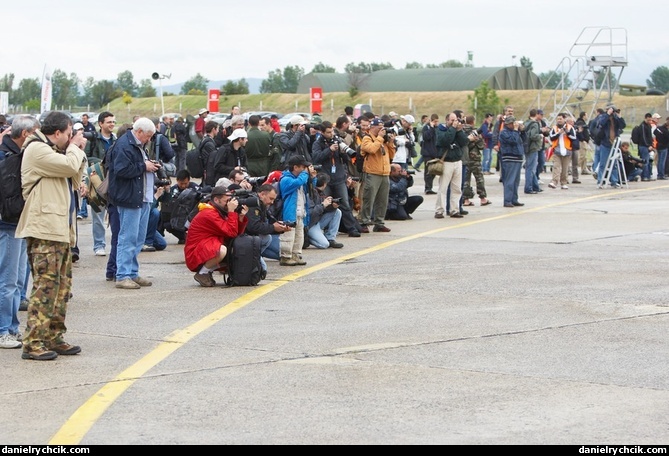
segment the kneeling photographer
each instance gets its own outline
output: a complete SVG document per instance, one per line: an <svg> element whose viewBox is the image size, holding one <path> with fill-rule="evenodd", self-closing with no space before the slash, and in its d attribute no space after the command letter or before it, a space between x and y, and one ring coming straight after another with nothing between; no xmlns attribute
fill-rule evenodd
<svg viewBox="0 0 669 456"><path fill-rule="evenodd" d="M409 196L408 191L409 187L413 186L413 176L406 170L401 167L400 164L392 163L389 179L390 186L387 209L385 217L386 220L412 220L411 214L423 203L424 199L422 196L418 195Z"/></svg>
<svg viewBox="0 0 669 456"><path fill-rule="evenodd" d="M280 246L279 235L292 229L291 227L277 220L269 213L268 208L273 204L277 197L277 190L270 184L263 184L258 188L257 197L257 205L247 204L249 210L247 214L248 222L245 232L250 235L255 235L260 237L261 241L261 264L266 272L267 268L264 258L280 260Z"/></svg>
<svg viewBox="0 0 669 456"><path fill-rule="evenodd" d="M208 203L202 205L190 224L184 250L185 261L189 270L195 272L194 278L202 287L214 287L216 283L213 278L213 271L220 269L227 254L226 244L232 239L243 233L247 226L248 220L246 216L249 207L240 203L238 197L234 197L234 191L230 191L224 187L220 186L212 189Z"/></svg>
<svg viewBox="0 0 669 456"><path fill-rule="evenodd" d="M319 249L336 248L342 248L344 245L336 241L342 215L342 211L338 207L342 200L333 198L324 194L329 181L329 176L324 173L319 173L316 177L315 188L312 188L311 194L309 200L309 224L307 230L304 247L311 245Z"/></svg>
<svg viewBox="0 0 669 456"><path fill-rule="evenodd" d="M343 228L352 237L359 237L362 228L357 222L352 212L349 202L347 183L348 171L348 163L351 157L355 156L355 150L351 148L340 138L334 134L333 124L327 120L321 124L323 132L314 143L312 150L312 157L315 165L321 166L322 172L329 176L329 182L325 190L326 195L340 200L339 208L342 214L342 222Z"/></svg>

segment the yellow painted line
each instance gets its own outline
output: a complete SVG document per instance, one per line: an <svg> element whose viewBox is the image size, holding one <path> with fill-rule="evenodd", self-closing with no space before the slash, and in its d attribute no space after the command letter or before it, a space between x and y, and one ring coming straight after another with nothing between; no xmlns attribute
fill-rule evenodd
<svg viewBox="0 0 669 456"><path fill-rule="evenodd" d="M174 332L150 352L106 384L73 413L67 421L49 441L49 445L77 445L108 408L128 389L147 372L195 337L230 315L269 293L287 284L316 272L358 257L388 248L395 245L442 232L544 210L555 207L608 197L614 195L649 191L669 187L668 185L634 190L624 189L606 191L586 197L562 201L533 208L521 209L510 209L506 213L477 220L462 222L384 242L377 245L330 260L289 274L275 281L256 288L185 328Z"/></svg>

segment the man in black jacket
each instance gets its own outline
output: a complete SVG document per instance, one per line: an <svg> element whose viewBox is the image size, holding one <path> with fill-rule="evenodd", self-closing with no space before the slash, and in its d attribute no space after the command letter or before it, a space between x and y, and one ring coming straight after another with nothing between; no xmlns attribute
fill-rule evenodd
<svg viewBox="0 0 669 456"><path fill-rule="evenodd" d="M279 234L291 230L292 228L273 218L267 209L273 204L277 197L277 190L270 184L263 184L258 189L258 206L249 208L247 215L248 221L246 229L246 233L250 235L258 235L261 239L261 261L264 272L262 279L265 279L267 268L264 258L279 260L280 256L280 251Z"/></svg>
<svg viewBox="0 0 669 456"><path fill-rule="evenodd" d="M439 118L438 114L432 114L430 117L430 121L425 124L422 129L421 155L423 162L425 162L438 157L436 143L436 129L439 123ZM427 171L427 166L424 167L424 179L425 195L436 194L433 188L434 175L428 174Z"/></svg>

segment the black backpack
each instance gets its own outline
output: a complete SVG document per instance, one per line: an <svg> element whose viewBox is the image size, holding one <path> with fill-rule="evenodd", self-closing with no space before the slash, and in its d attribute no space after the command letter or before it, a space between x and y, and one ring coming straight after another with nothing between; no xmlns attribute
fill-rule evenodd
<svg viewBox="0 0 669 456"><path fill-rule="evenodd" d="M19 153L10 153L6 155L4 159L0 161L0 219L5 222L14 223L18 223L20 217L25 204L22 192L21 168L24 151L29 142L23 147ZM39 178L32 187L30 191L32 191L42 178ZM34 137L31 142L36 141L44 142L40 138Z"/></svg>
<svg viewBox="0 0 669 456"><path fill-rule="evenodd" d="M173 230L182 231L186 231L188 228L192 219L197 212L196 210L198 205L202 198L202 195L200 191L190 188L185 188L178 196L170 205L171 210L170 225Z"/></svg>
<svg viewBox="0 0 669 456"><path fill-rule="evenodd" d="M229 286L257 286L263 277L263 272L261 260L261 241L259 236L253 236L246 234L241 234L233 239L228 245L227 262L227 273L226 284Z"/></svg>
<svg viewBox="0 0 669 456"><path fill-rule="evenodd" d="M633 128L631 132L631 140L634 144L639 145L642 139L642 132L641 127L642 126L638 125L634 127Z"/></svg>
<svg viewBox="0 0 669 456"><path fill-rule="evenodd" d="M186 156L186 166L188 170L192 177L197 178L203 178L206 164L203 159L201 152L203 144L207 139L211 140L211 137L205 137L200 143L197 148L192 149L187 151Z"/></svg>

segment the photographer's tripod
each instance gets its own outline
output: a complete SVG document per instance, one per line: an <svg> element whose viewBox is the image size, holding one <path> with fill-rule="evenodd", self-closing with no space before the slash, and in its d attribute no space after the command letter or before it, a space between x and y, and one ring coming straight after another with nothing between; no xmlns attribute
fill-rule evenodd
<svg viewBox="0 0 669 456"><path fill-rule="evenodd" d="M618 174L621 185L625 185L625 188L629 188L620 147L621 141L620 137L616 137L611 148L606 164L601 183L599 184L599 188L603 188L610 183L611 177L614 167L618 170Z"/></svg>

